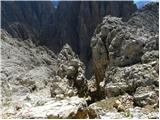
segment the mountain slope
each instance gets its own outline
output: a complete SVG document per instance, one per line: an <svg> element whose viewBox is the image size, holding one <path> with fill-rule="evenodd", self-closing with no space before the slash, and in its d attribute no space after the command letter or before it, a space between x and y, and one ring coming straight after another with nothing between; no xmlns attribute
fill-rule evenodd
<svg viewBox="0 0 160 120"><path fill-rule="evenodd" d="M85 67L84 65L74 53L69 45L65 45L64 47L58 55L56 55L51 51L47 48L43 46L37 46L31 41L33 40L28 39L24 41L14 38L4 30L2 28L1 33L1 53L2 51L1 60L1 85L0 89L2 93L0 97L1 101L2 113L2 118L30 118L30 116L27 117L28 105L33 108L38 106L43 106L44 103L48 103L53 102L55 103L52 108L45 106L40 109L43 110L45 109L57 112L65 114L65 117L63 114L62 116L56 115L57 118L71 118L68 114L74 114L70 111L66 112L67 107L71 107L70 110L74 111L76 115L79 111L75 110L83 108L87 109L86 106L79 106L82 101L84 105L87 104L85 99L78 97L84 97L87 93L87 83L86 79L84 75ZM40 113L42 114L38 114L33 118L48 118L45 112ZM65 99L63 104L67 106L62 110L59 109L60 105L56 105L61 103L60 99ZM68 97L72 97L73 96L77 96L72 99L68 101ZM85 109L84 113L80 112L81 114L85 114L85 119L87 114ZM78 116L73 116L73 118L84 118L79 116ZM65 103L73 102L73 105L69 105ZM79 103L77 105L76 99ZM37 117L37 115L41 115ZM57 107L58 109L54 108Z"/></svg>
<svg viewBox="0 0 160 120"><path fill-rule="evenodd" d="M159 19L159 15L158 13L159 11L158 6L159 8L159 4L157 1L157 3L152 2L148 4L141 9L137 11L132 15L132 19L131 19L127 22L132 25L136 26L140 28L143 28L144 26L144 29L155 34L155 33L158 34L159 30L159 22L158 24Z"/></svg>

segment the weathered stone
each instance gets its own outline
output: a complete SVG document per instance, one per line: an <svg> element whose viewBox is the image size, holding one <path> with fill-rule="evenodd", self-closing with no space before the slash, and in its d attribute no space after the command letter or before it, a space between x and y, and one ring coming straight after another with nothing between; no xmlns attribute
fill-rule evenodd
<svg viewBox="0 0 160 120"><path fill-rule="evenodd" d="M91 40L91 45L93 57L95 78L96 76L97 87L99 87L99 83L104 80L104 78L106 79L109 84L110 78L105 78L105 72L107 68L108 67L115 66L121 67L130 66L141 62L142 60L143 64L145 61L149 62L158 59L157 52L154 52L154 54L150 53L151 54L147 53L154 50L158 50L158 37L156 28L155 24L157 24L157 30L158 28L158 15L158 8L156 3L152 3L141 10L138 10L129 20L129 22L123 22L120 18L108 16L104 17L103 21L96 29L94 35ZM139 79L137 73L133 75L138 77L131 81L136 81L135 86L140 83L137 81L142 81L140 77ZM155 27L149 28L150 21L155 18L154 22L153 23ZM144 28L138 25L137 18L140 23L141 24L145 26ZM114 87L114 91L115 90L117 94L119 90L117 85L117 87ZM149 16L148 17L147 11L154 16L153 18ZM151 81L146 78L145 81L151 83ZM146 16L148 20L147 21L142 17ZM130 80L126 83L133 84ZM155 31L153 33L149 32L151 30ZM145 21L145 24L144 24L140 22ZM123 83L126 80L122 79ZM131 74L127 76L132 77ZM115 81L119 81L116 78ZM131 86L129 85L128 89ZM151 7L155 6L155 8ZM142 15L144 12L144 16ZM113 82L114 84L117 82ZM107 71L110 70L109 68ZM146 53L145 55L143 54ZM131 83L128 82L130 81ZM140 84L141 85L144 83Z"/></svg>
<svg viewBox="0 0 160 120"><path fill-rule="evenodd" d="M71 98L71 95L76 95L77 94L77 90L73 88L72 89L72 85L71 87L67 78L63 78L63 79L58 76L56 76L55 79L54 81L53 79L53 81L50 89L51 95L51 97L55 97L60 94L62 94L66 96L70 96ZM74 94L68 94L70 90L70 93L72 90ZM57 81L56 81L57 78L59 80Z"/></svg>
<svg viewBox="0 0 160 120"><path fill-rule="evenodd" d="M58 56L58 66L60 66L57 71L57 75L61 77L58 83L55 83L53 80L53 85L51 87L51 95L52 97L56 95L54 94L58 94L55 92L56 88L55 85L60 87L58 88L62 90L64 92L60 92L63 93L63 94L71 96L72 95L70 94L68 94L69 88L74 89L76 89L72 91L77 91L77 94L80 96L85 96L87 92L87 81L84 74L85 74L85 67L84 65L75 54L72 50L70 46L67 44L66 44L61 51ZM75 95L76 92L72 92L75 94L72 94L73 95ZM57 89L59 92L60 90Z"/></svg>
<svg viewBox="0 0 160 120"><path fill-rule="evenodd" d="M97 116L96 112L93 109L89 108L88 110L87 105L87 104L83 98L73 97L71 97L71 98L59 101L51 101L47 103L46 103L42 106L33 107L27 112L28 111L27 109L23 110L19 113L19 118L23 118L42 119L73 119L83 119L92 118L96 118Z"/></svg>
<svg viewBox="0 0 160 120"><path fill-rule="evenodd" d="M157 103L158 98L158 94L154 91L152 87L148 86L146 87L141 87L137 88L135 93L134 96L134 103L139 106L142 107L146 105L149 105Z"/></svg>
<svg viewBox="0 0 160 120"><path fill-rule="evenodd" d="M128 87L129 86L125 83L121 82L122 83L110 83L106 85L104 89L105 89L105 92L106 96L111 97L112 96L116 96L122 94L124 94Z"/></svg>
<svg viewBox="0 0 160 120"><path fill-rule="evenodd" d="M121 102L118 100L116 100L113 106L113 107L117 107L116 108L120 105L121 105Z"/></svg>
<svg viewBox="0 0 160 120"><path fill-rule="evenodd" d="M148 63L146 62L157 61L155 60L159 59L159 51L153 51L149 52L146 52L141 58L142 63Z"/></svg>
<svg viewBox="0 0 160 120"><path fill-rule="evenodd" d="M158 81L158 74L155 69L151 64L153 64L151 61L150 63L146 64L136 64L131 66L125 67L115 67L106 69L105 78L104 80L105 84L104 86L101 86L102 90L104 91L106 96L110 97L113 96L117 96L123 94L127 92L130 93L134 93L137 87L154 85L157 86L159 82ZM155 64L158 64L157 61Z"/></svg>
<svg viewBox="0 0 160 120"><path fill-rule="evenodd" d="M119 105L117 108L118 112L125 112L125 109L123 105Z"/></svg>
<svg viewBox="0 0 160 120"><path fill-rule="evenodd" d="M157 2L152 2L146 5L141 9L137 11L132 15L132 19L129 20L128 23L134 26L136 26L142 28L143 28L148 31L154 33L158 33L159 31L158 26L159 28L159 24L157 22L159 18L158 14L157 14L159 11L159 7L158 9L159 3Z"/></svg>

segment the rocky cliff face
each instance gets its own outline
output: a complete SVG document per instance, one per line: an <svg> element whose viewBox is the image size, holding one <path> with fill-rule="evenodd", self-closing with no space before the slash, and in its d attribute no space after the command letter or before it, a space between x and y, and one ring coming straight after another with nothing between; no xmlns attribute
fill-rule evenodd
<svg viewBox="0 0 160 120"><path fill-rule="evenodd" d="M119 17L121 17L125 20L127 20L130 16L136 9L136 8L132 2L100 2L94 1L96 2L80 1L73 1L69 2L60 2L58 7L56 11L55 24L53 21L53 23L56 28L55 32L52 35L52 42L56 42L59 41L59 43L57 43L57 47L59 47L59 51L61 48L66 42L71 45L71 46L76 53L83 54L87 54L87 51L90 51L88 50L84 50L89 48L90 40L91 37L97 24L101 22L102 18L103 17L108 14Z"/></svg>
<svg viewBox="0 0 160 120"><path fill-rule="evenodd" d="M111 15L119 17L122 17L125 22L136 9L136 6L130 1L126 2L116 1L118 2L110 1L92 1L94 2L88 1L60 1L57 9L55 9L52 2L32 2L34 1L26 2L19 2L15 1L13 2L2 2L2 28L6 28L9 33L15 37L18 37L24 39L30 38L34 39L36 43L40 43L41 45L45 45L56 53L60 52L60 51L65 43L68 43L72 48L80 57L80 59L84 62L87 67L88 74L91 73L91 59L90 40L93 34L95 27L101 22L102 18L106 15Z"/></svg>
<svg viewBox="0 0 160 120"><path fill-rule="evenodd" d="M91 37L93 34L94 30L98 23L100 23L102 19L105 15L111 15L124 18L123 19L123 20L127 20L130 16L136 9L136 6L132 3L134 2L123 2L103 1L105 2L99 1L100 2L96 1L91 2L85 1L73 1L63 2L64 1L60 2L58 7L56 11L55 19L53 23L53 27L49 26L49 30L47 27L47 32L45 29L45 34L42 34L42 38L44 38L47 40L42 42L45 44L51 49L55 52L60 51L60 50L65 43L68 43L79 56L82 61L84 62L87 67L88 74L92 73L91 72L91 56L90 41ZM48 33L50 37L47 38L45 37ZM55 46L57 47L52 47Z"/></svg>
<svg viewBox="0 0 160 120"><path fill-rule="evenodd" d="M24 1L3 1L2 4L2 28L6 29L12 36L17 38L21 38L24 40L30 38L31 38L36 41L41 31L45 26L49 24L51 17L53 17L53 15L55 11L53 6L52 4L54 3L47 1L49 2L45 2L41 1L40 2L32 1L28 2Z"/></svg>
<svg viewBox="0 0 160 120"><path fill-rule="evenodd" d="M145 52L153 50L158 50L158 26L154 26L154 25L158 25L158 5L155 3L151 3L145 7L141 10L140 10L126 23L127 22L122 22L120 18L112 17L110 16L104 17L103 22L96 28L94 36L92 39L91 45L93 54L93 57L95 65L95 69L100 69L95 71L99 72L104 75L104 70L108 65L121 66L119 67L131 65L136 63L141 62L141 57ZM148 26L153 24L149 23L153 20L154 27L148 27ZM154 17L151 17L147 14L151 14L152 12ZM147 19L146 21L142 16L142 15L146 17ZM98 78L96 79L103 80L103 78L102 78ZM96 77L100 76L104 76L102 75L96 75ZM143 23L143 20L146 24L145 25L141 23ZM149 31L153 31L152 33ZM141 26L138 25L141 24Z"/></svg>
<svg viewBox="0 0 160 120"><path fill-rule="evenodd" d="M158 17L159 8L158 10L159 3L150 3L148 4L141 9L139 10L133 14L132 19L131 19L127 22L132 25L136 26L140 28L143 28L148 31L152 33L153 34L157 33L157 35L159 31L158 27L159 29L159 25L157 21L159 20L159 15Z"/></svg>
<svg viewBox="0 0 160 120"><path fill-rule="evenodd" d="M159 58L158 53L159 40L158 29L158 3L151 3L146 6L140 10L138 10L128 22L123 22L120 18L108 16L104 17L103 22L96 28L94 36L92 38L91 44L93 55L94 67L97 90L102 93L109 98L121 95L128 93L131 97L135 106L143 107L147 105L158 105L157 100L158 96L159 79L158 81L159 72L158 68L159 64L158 62ZM123 109L121 105L121 110ZM147 93L144 91L148 91Z"/></svg>

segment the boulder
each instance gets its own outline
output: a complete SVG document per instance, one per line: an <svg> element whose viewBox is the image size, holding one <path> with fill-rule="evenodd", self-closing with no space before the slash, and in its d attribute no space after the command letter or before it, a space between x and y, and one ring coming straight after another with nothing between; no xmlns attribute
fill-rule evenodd
<svg viewBox="0 0 160 120"><path fill-rule="evenodd" d="M144 54L141 58L142 63L145 63L158 60L159 58L159 51L156 51L152 50L154 51L149 51Z"/></svg>
<svg viewBox="0 0 160 120"><path fill-rule="evenodd" d="M27 109L22 110L16 115L20 117L18 118L33 119L79 119L96 118L98 116L94 110L90 108L88 110L86 101L83 98L79 98L75 96L76 97L71 97L71 98L59 101L52 101L45 103L43 106L31 107L29 110Z"/></svg>
<svg viewBox="0 0 160 120"><path fill-rule="evenodd" d="M106 96L111 97L121 95L127 92L128 93L133 94L136 90L136 88L143 86L149 86L153 85L157 86L155 88L159 87L158 86L159 81L158 80L158 74L156 70L156 65L159 63L155 61L144 64L136 64L131 66L121 67L111 67L106 69L105 77L103 82L106 83L102 86L100 85L102 90L103 90Z"/></svg>
<svg viewBox="0 0 160 120"><path fill-rule="evenodd" d="M152 87L151 86L147 86L145 87L138 87L136 90L136 91L134 95L134 101L135 105L137 105L141 107L145 106L146 105L152 105L157 103L158 101L158 97L159 93L156 93Z"/></svg>
<svg viewBox="0 0 160 120"><path fill-rule="evenodd" d="M77 94L77 90L71 86L70 86L69 82L67 78L63 78L63 79L58 76L55 76L55 77L51 85L50 89L51 97L55 97L60 94L63 95L64 95L64 97L70 96L69 97L73 96Z"/></svg>

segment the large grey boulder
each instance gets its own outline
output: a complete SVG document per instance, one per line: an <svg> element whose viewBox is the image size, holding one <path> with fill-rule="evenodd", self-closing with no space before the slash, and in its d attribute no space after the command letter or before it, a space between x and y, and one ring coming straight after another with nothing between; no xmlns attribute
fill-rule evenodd
<svg viewBox="0 0 160 120"><path fill-rule="evenodd" d="M130 119L151 119L151 118L155 119L159 118L159 112L158 107L156 110L153 106L149 105L143 108L135 106L134 105L133 98L135 98L131 95L126 94L115 97L107 98L96 102L89 105L90 108L95 109L95 111L100 115L98 116L102 119L125 119L123 118Z"/></svg>
<svg viewBox="0 0 160 120"><path fill-rule="evenodd" d="M135 89L142 86L149 86L154 85L158 87L158 82L159 84L158 78L158 74L156 71L155 66L153 66L153 62L151 62L147 64L136 64L131 66L125 67L121 67L123 68L118 67L108 68L106 71L106 75L104 79L105 83L105 85L101 87L104 88L106 95L112 97L110 96L115 96L126 93L126 92L133 93L134 93ZM154 64L159 64L155 62Z"/></svg>
<svg viewBox="0 0 160 120"><path fill-rule="evenodd" d="M152 50L154 51L149 51L144 54L141 58L142 63L146 63L152 61L156 61L159 57L159 51Z"/></svg>
<svg viewBox="0 0 160 120"><path fill-rule="evenodd" d="M139 106L142 107L146 105L158 104L156 103L158 103L159 91L154 91L153 88L154 90L153 86L151 87L152 86L148 86L146 87L141 87L137 88L135 93L134 96L134 103Z"/></svg>
<svg viewBox="0 0 160 120"><path fill-rule="evenodd" d="M17 114L18 118L33 119L82 119L93 118L91 119L98 117L97 113L92 109L91 108L87 108L87 104L85 100L83 98L79 98L76 96L64 100L58 101L51 101L46 103L42 106L31 107L28 111L28 109L23 109Z"/></svg>

